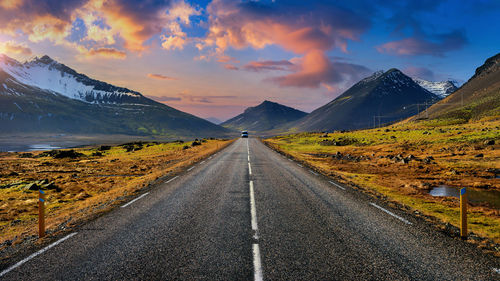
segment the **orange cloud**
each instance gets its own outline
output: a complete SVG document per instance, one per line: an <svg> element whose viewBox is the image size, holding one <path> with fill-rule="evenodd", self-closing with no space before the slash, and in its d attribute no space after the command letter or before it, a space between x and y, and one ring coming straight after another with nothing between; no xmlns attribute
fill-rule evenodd
<svg viewBox="0 0 500 281"><path fill-rule="evenodd" d="M0 53L15 54L19 54L28 56L32 54L32 50L25 44L19 44L13 41L8 41L4 43L0 43Z"/></svg>
<svg viewBox="0 0 500 281"><path fill-rule="evenodd" d="M150 73L146 75L150 78L162 80L178 80L178 78L166 76L161 74L152 74Z"/></svg>
<svg viewBox="0 0 500 281"><path fill-rule="evenodd" d="M96 49L90 49L86 54L86 55L91 56L99 56L109 58L125 59L127 54L123 51L118 50L114 48L98 48Z"/></svg>
<svg viewBox="0 0 500 281"><path fill-rule="evenodd" d="M225 69L232 70L238 70L239 68L231 64L225 64L224 67Z"/></svg>
<svg viewBox="0 0 500 281"><path fill-rule="evenodd" d="M295 64L298 69L297 72L287 75L268 79L270 81L278 83L281 87L301 87L316 88L322 85L329 90L338 89L338 87L334 87L328 84L340 84L344 83L351 84L368 74L370 70L363 66L353 64L337 62L331 62L322 50L314 50L309 52L302 58L295 61Z"/></svg>

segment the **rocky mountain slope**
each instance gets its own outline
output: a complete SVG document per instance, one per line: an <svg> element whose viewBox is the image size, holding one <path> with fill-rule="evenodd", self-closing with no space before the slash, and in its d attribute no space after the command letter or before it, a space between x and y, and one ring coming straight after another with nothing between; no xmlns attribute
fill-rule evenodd
<svg viewBox="0 0 500 281"><path fill-rule="evenodd" d="M257 106L248 108L241 114L222 123L221 125L228 128L239 130L246 130L254 132L259 132L271 130L288 122L294 121L307 115L306 113L296 109L266 100Z"/></svg>

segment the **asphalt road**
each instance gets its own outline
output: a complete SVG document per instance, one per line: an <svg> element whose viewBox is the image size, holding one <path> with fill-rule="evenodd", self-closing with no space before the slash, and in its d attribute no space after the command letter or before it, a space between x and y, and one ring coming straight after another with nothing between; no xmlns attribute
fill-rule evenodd
<svg viewBox="0 0 500 281"><path fill-rule="evenodd" d="M22 257L7 267L0 270L0 279L5 280L294 280L500 280L500 264L497 258L483 254L472 245L449 237L411 215L391 209L358 191L331 181L274 152L255 139L240 139L219 153L128 203L93 221L57 242L28 257Z"/></svg>

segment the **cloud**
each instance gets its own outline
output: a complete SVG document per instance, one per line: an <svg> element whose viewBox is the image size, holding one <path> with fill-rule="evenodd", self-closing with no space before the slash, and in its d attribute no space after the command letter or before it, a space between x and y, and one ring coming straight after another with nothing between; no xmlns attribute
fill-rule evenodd
<svg viewBox="0 0 500 281"><path fill-rule="evenodd" d="M208 26L208 34L198 46L200 50L209 49L209 55L221 57L228 48L242 49L249 47L256 49L261 49L269 45L277 45L286 50L303 56L302 64L295 67L292 62L286 60L277 62L271 61L250 62L242 68L250 71L277 70L297 71L297 73L268 80L275 82L282 86L299 87L318 87L323 83L338 83L344 81L338 78L345 78L346 73L336 73L337 68L329 67L334 64L326 57L325 52L337 48L347 53L347 40L358 40L361 34L370 26L370 22L363 16L345 8L333 4L320 1L314 2L288 2L284 4L280 2L266 3L252 1L244 2L225 0L215 0L207 6L207 12L209 16ZM321 64L314 67L314 61Z"/></svg>
<svg viewBox="0 0 500 281"><path fill-rule="evenodd" d="M0 53L14 54L18 54L28 56L32 54L32 51L26 44L22 43L20 44L13 41L8 41L4 43L0 43Z"/></svg>
<svg viewBox="0 0 500 281"><path fill-rule="evenodd" d="M62 43L69 34L71 29L72 17L72 12L84 4L84 0L51 1L49 0L9 0L7 1L2 1L0 12L0 32L8 34L15 35L21 32L27 35L30 41L37 42L47 39L57 43Z"/></svg>
<svg viewBox="0 0 500 281"><path fill-rule="evenodd" d="M178 78L166 76L161 74L154 74L150 73L146 75L150 78L162 80L178 80Z"/></svg>
<svg viewBox="0 0 500 281"><path fill-rule="evenodd" d="M161 102L174 101L179 101L182 99L179 97L161 96L155 96L148 95L144 96L146 97L153 100Z"/></svg>
<svg viewBox="0 0 500 281"><path fill-rule="evenodd" d="M467 42L467 40L464 33L459 31L455 31L445 34L441 34L433 36L438 39L434 40L427 39L420 37L412 37L396 41L388 42L375 48L381 53L386 53L394 55L409 55L407 56L426 55L441 57L447 52L461 49Z"/></svg>
<svg viewBox="0 0 500 281"><path fill-rule="evenodd" d="M244 69L250 71L258 72L263 71L270 70L289 71L293 68L294 64L287 60L273 61L269 60L267 61L252 61L242 67Z"/></svg>
<svg viewBox="0 0 500 281"><path fill-rule="evenodd" d="M232 70L239 70L239 68L231 64L225 64L224 67L225 69Z"/></svg>
<svg viewBox="0 0 500 281"><path fill-rule="evenodd" d="M238 98L237 96L229 95L218 95L210 96L194 95L190 94L186 91L183 92L178 94L183 100L186 100L190 102L197 103L211 103L215 102L212 100L217 99L231 99Z"/></svg>
<svg viewBox="0 0 500 281"><path fill-rule="evenodd" d="M88 56L98 56L108 58L125 59L127 54L123 51L118 50L114 48L98 48L96 49L91 49L86 52L87 57Z"/></svg>
<svg viewBox="0 0 500 281"><path fill-rule="evenodd" d="M406 74L412 77L416 77L422 79L430 81L435 81L435 76L434 72L429 69L422 67L408 67L403 70L403 72Z"/></svg>
<svg viewBox="0 0 500 281"><path fill-rule="evenodd" d="M322 51L311 51L302 58L297 60L296 65L299 70L297 72L287 75L278 77L270 78L268 80L276 83L283 87L299 87L316 88L322 85L329 85L331 86L325 87L330 90L334 88L330 84L343 84L341 83L351 84L357 81L371 72L369 69L363 66L354 64L339 62L331 62Z"/></svg>

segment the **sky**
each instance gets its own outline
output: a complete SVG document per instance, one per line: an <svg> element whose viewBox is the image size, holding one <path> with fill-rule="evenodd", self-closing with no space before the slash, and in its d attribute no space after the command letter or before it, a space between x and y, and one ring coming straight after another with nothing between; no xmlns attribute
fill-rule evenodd
<svg viewBox="0 0 500 281"><path fill-rule="evenodd" d="M269 100L309 112L329 102L358 81L376 71L398 68L408 75L432 81L452 79L461 83L466 82L486 59L500 52L500 0L445 1L435 0L396 1L374 0L327 1L316 0L260 1L218 0L207 1L177 0L168 1L158 0L133 1L125 0L0 0L0 52L21 61L29 60L37 56L47 55L72 68L93 78L141 92L142 94L180 110L205 118L211 117L226 120L240 113L247 107Z"/></svg>

